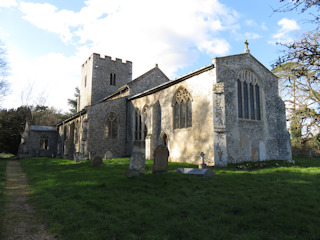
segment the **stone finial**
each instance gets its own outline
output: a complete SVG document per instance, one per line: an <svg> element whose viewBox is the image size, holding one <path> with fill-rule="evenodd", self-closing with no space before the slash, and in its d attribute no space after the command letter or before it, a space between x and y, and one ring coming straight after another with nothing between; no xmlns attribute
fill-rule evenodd
<svg viewBox="0 0 320 240"><path fill-rule="evenodd" d="M158 68L158 64L156 62L155 67L156 68Z"/></svg>
<svg viewBox="0 0 320 240"><path fill-rule="evenodd" d="M250 53L250 50L248 48L249 43L248 42L246 39L244 43L246 45L245 52L246 53Z"/></svg>

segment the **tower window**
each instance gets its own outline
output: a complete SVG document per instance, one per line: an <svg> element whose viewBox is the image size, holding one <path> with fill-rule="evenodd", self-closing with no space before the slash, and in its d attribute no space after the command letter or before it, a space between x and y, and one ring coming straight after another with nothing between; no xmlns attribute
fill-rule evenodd
<svg viewBox="0 0 320 240"><path fill-rule="evenodd" d="M110 85L115 86L116 86L116 74L114 73L110 73Z"/></svg>

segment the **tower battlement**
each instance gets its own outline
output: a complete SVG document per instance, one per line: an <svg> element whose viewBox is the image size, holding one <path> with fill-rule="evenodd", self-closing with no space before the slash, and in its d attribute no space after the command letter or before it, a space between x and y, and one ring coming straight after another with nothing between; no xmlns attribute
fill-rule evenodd
<svg viewBox="0 0 320 240"><path fill-rule="evenodd" d="M100 100L106 97L115 91L120 87L126 84L132 80L132 61L124 61L119 58L112 59L110 56L93 53L82 65L82 77L80 87L80 110L86 106L94 104Z"/></svg>
<svg viewBox="0 0 320 240"><path fill-rule="evenodd" d="M104 62L107 63L116 63L127 64L132 65L132 62L127 60L125 60L125 61L120 58L111 59L113 58L111 56L103 55L97 53L93 53L82 65L83 68L87 63L93 59L98 61L102 63Z"/></svg>

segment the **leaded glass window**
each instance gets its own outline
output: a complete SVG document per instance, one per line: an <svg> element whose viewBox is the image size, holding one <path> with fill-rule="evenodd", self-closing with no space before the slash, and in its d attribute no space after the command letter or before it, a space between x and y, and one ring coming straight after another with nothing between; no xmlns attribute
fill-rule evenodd
<svg viewBox="0 0 320 240"><path fill-rule="evenodd" d="M248 119L249 117L248 102L248 86L246 82L243 82L243 96L244 102L243 100L244 104L244 118Z"/></svg>
<svg viewBox="0 0 320 240"><path fill-rule="evenodd" d="M256 100L256 110L257 120L261 120L261 116L260 105L260 93L259 86L257 85L255 86Z"/></svg>
<svg viewBox="0 0 320 240"><path fill-rule="evenodd" d="M241 118L243 117L242 110L243 112L242 105L242 85L240 80L238 79L237 83L238 85L238 117Z"/></svg>
<svg viewBox="0 0 320 240"><path fill-rule="evenodd" d="M111 112L107 114L106 124L105 133L106 137L111 138L117 138L118 132L118 126L117 117L115 113Z"/></svg>
<svg viewBox="0 0 320 240"><path fill-rule="evenodd" d="M256 75L250 70L243 70L238 74L237 85L237 90L238 112L238 117L242 119L261 120L260 91L259 84L258 86L259 81Z"/></svg>
<svg viewBox="0 0 320 240"><path fill-rule="evenodd" d="M135 112L135 140L141 140L141 133L142 127L141 118L141 114L139 110L137 109Z"/></svg>
<svg viewBox="0 0 320 240"><path fill-rule="evenodd" d="M255 119L255 115L254 102L254 89L252 83L250 83L249 87L250 85L250 113L251 119L255 120L253 119Z"/></svg>
<svg viewBox="0 0 320 240"><path fill-rule="evenodd" d="M174 97L173 112L173 118L174 124L173 122L174 129L185 128L192 127L192 105L190 93L185 89L184 88L180 88L176 93Z"/></svg>

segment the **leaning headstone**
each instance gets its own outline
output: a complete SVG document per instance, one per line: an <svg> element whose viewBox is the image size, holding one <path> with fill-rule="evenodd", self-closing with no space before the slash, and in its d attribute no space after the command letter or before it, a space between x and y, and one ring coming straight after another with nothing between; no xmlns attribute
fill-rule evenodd
<svg viewBox="0 0 320 240"><path fill-rule="evenodd" d="M112 159L113 157L113 153L111 151L107 151L104 156L105 159Z"/></svg>
<svg viewBox="0 0 320 240"><path fill-rule="evenodd" d="M139 152L133 152L130 158L129 167L127 173L126 172L127 177L130 177L139 175L144 173L145 165L145 156L143 153Z"/></svg>
<svg viewBox="0 0 320 240"><path fill-rule="evenodd" d="M160 172L167 172L168 170L168 163L169 151L167 147L163 144L161 144L155 149L154 154L154 160L153 169L153 173Z"/></svg>
<svg viewBox="0 0 320 240"><path fill-rule="evenodd" d="M98 156L95 156L92 161L92 166L96 167L101 166L103 162L102 163L102 158Z"/></svg>
<svg viewBox="0 0 320 240"><path fill-rule="evenodd" d="M177 171L178 172L185 174L194 175L202 177L210 177L214 176L214 172L209 168L204 169L192 168L178 168Z"/></svg>

